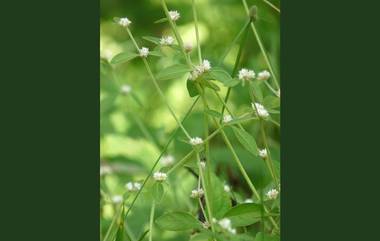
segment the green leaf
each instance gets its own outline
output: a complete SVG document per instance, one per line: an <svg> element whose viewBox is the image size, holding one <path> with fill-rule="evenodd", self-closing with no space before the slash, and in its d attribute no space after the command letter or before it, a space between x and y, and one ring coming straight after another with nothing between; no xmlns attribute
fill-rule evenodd
<svg viewBox="0 0 380 241"><path fill-rule="evenodd" d="M148 233L150 230L149 229L147 230L142 234L138 240L138 241L142 241Z"/></svg>
<svg viewBox="0 0 380 241"><path fill-rule="evenodd" d="M236 118L235 118L231 121L226 124L230 125L233 125L243 123L247 121L252 120L252 116L244 116L246 117Z"/></svg>
<svg viewBox="0 0 380 241"><path fill-rule="evenodd" d="M188 79L187 82L187 89L190 97L194 97L198 95L199 95L198 89L196 88L195 83L193 80Z"/></svg>
<svg viewBox="0 0 380 241"><path fill-rule="evenodd" d="M263 101L263 105L267 108L270 109L272 109L280 107L280 98L273 96L266 96Z"/></svg>
<svg viewBox="0 0 380 241"><path fill-rule="evenodd" d="M214 110L209 109L205 111L205 112L211 116L215 117L219 119L222 118L222 114Z"/></svg>
<svg viewBox="0 0 380 241"><path fill-rule="evenodd" d="M156 224L162 229L172 231L182 231L192 229L200 228L201 226L200 222L194 217L190 214L185 212L179 211L167 213L156 219Z"/></svg>
<svg viewBox="0 0 380 241"><path fill-rule="evenodd" d="M177 64L179 65L174 65L166 68L160 71L157 75L157 79L161 80L165 80L178 78L183 76L186 73L190 72L191 70L188 66L181 64Z"/></svg>
<svg viewBox="0 0 380 241"><path fill-rule="evenodd" d="M166 19L168 18L161 18L161 19L154 21L156 22L153 22L157 24L158 23L163 23L169 20Z"/></svg>
<svg viewBox="0 0 380 241"><path fill-rule="evenodd" d="M254 81L252 82L251 80L250 85L250 90L253 91L254 94L257 98L256 102L257 101L261 103L263 102L263 95L262 90L260 84L262 83L258 81Z"/></svg>
<svg viewBox="0 0 380 241"><path fill-rule="evenodd" d="M113 57L111 61L111 64L117 64L126 62L131 60L139 56L138 54L130 52L122 52L124 53L120 53Z"/></svg>
<svg viewBox="0 0 380 241"><path fill-rule="evenodd" d="M221 91L220 90L219 86L218 86L212 82L210 81L204 80L206 81L202 81L202 82L204 85L204 86L212 89L217 91Z"/></svg>
<svg viewBox="0 0 380 241"><path fill-rule="evenodd" d="M232 79L229 81L223 84L227 87L233 87L241 83L242 82L238 79L234 78L235 79Z"/></svg>
<svg viewBox="0 0 380 241"><path fill-rule="evenodd" d="M154 200L158 203L161 201L164 194L164 189L163 184L159 182L155 182L152 187L152 192Z"/></svg>
<svg viewBox="0 0 380 241"><path fill-rule="evenodd" d="M164 57L164 54L162 52L155 50L156 51L151 51L150 50L149 55L159 57Z"/></svg>
<svg viewBox="0 0 380 241"><path fill-rule="evenodd" d="M190 238L190 241L207 241L212 237L212 233L210 232L203 232L196 234Z"/></svg>
<svg viewBox="0 0 380 241"><path fill-rule="evenodd" d="M226 84L232 81L233 81L232 77L223 69L219 67L215 67L210 70L210 76L214 78L216 80L224 84Z"/></svg>
<svg viewBox="0 0 380 241"><path fill-rule="evenodd" d="M255 223L261 220L261 205L252 203L243 203L245 204L240 204L232 208L226 213L224 217L228 218L231 220L232 224L234 227L247 226Z"/></svg>
<svg viewBox="0 0 380 241"><path fill-rule="evenodd" d="M160 42L160 38L155 37L151 36L146 36L142 37L143 39L158 45Z"/></svg>
<svg viewBox="0 0 380 241"><path fill-rule="evenodd" d="M260 232L259 233L258 232L254 241L279 241L280 239L280 237L276 235L272 236L267 235L269 234L264 234Z"/></svg>
<svg viewBox="0 0 380 241"><path fill-rule="evenodd" d="M234 133L238 140L246 150L250 152L252 155L257 156L258 154L258 150L255 139L247 132L244 130L236 127L232 127Z"/></svg>
<svg viewBox="0 0 380 241"><path fill-rule="evenodd" d="M207 187L209 187L210 205L213 215L216 219L218 219L222 218L227 211L231 208L231 200L229 195L224 189L224 184L213 172L210 176L211 182L211 186L207 181Z"/></svg>

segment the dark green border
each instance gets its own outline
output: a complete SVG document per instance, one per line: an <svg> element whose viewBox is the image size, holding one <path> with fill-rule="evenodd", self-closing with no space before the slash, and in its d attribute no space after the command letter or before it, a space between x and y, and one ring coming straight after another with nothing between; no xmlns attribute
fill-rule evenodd
<svg viewBox="0 0 380 241"><path fill-rule="evenodd" d="M281 143L282 147L282 241L379 240L378 228L379 200L378 190L379 178L379 103L379 34L375 35L378 30L378 9L375 5L375 1L328 1L282 1L281 37L282 101Z"/></svg>
<svg viewBox="0 0 380 241"><path fill-rule="evenodd" d="M98 175L99 171L99 6L98 1L73 1L5 1L1 3L1 36L0 40L2 65L1 70L1 132L2 146L0 156L1 162L0 175L1 195L0 202L2 226L1 240L19 240L80 241L89 240L94 241L99 239L99 189Z"/></svg>

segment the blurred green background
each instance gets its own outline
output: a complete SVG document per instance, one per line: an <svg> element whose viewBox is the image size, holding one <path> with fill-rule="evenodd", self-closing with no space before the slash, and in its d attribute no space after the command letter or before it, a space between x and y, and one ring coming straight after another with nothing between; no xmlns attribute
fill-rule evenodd
<svg viewBox="0 0 380 241"><path fill-rule="evenodd" d="M112 202L112 197L122 194L125 190L124 186L127 181L142 181L155 161L172 131L176 128L176 124L154 87L141 60L136 59L127 63L112 66L112 71L105 65L101 65L101 133L101 164L102 168L101 183L102 194L101 213L101 235L103 235L113 216L115 206ZM117 54L126 50L134 50L125 30L113 22L113 17L128 17L132 22L131 29L139 45L153 48L152 44L142 39L143 36L159 37L172 34L167 23L155 24L154 21L164 17L159 0L101 0L100 43L101 57L108 60ZM215 66L219 58L240 30L247 18L241 0L196 0L200 30L202 53L205 59L210 60L212 66ZM218 136L211 141L211 157L215 170L223 181L228 184L241 200L251 198L250 193L222 139ZM261 1L248 1L248 5L258 5L258 18L256 25L276 73L279 77L280 15ZM168 210L188 210L193 211L196 206L189 198L189 194L195 186L195 178L184 168L169 177L170 189L161 205L157 206L157 216ZM159 83L178 116L182 117L195 99L189 97L186 88L186 77L182 79L163 81ZM169 9L178 10L182 16L176 23L185 42L195 43L194 27L191 8L191 0L166 0ZM253 157L244 150L228 129L227 133L233 142L244 165L255 184L263 188L268 188L269 182L255 183L267 171L261 159ZM137 238L147 228L150 204L149 197L142 195L128 218L130 233ZM243 54L243 67L253 69L258 72L267 68L253 33L249 30L248 39ZM233 89L229 103L235 114L242 114L251 109L249 96L246 88L239 86ZM194 112L185 123L185 127L194 136L202 136L203 128L202 105L197 105ZM181 60L180 56L168 49L165 58L149 58L154 73ZM189 145L180 141L185 138L180 132L166 154L174 155L176 162L192 149ZM279 128L267 123L266 128L269 135L269 142L274 160L279 161ZM156 236L166 240L188 240L188 232L162 232L156 229ZM263 147L258 131L258 125L254 122L249 122L243 125L252 135L257 136L257 145ZM223 65L230 73L232 69L238 49L236 45L227 57ZM121 95L120 87L123 83L132 86L132 95ZM213 96L209 94L208 98L213 109L220 110L221 106ZM227 89L221 86L220 94L224 96ZM264 95L271 95L267 89L263 88ZM192 59L196 59L196 51L192 52ZM273 118L279 121L279 115L272 115ZM278 6L280 1L270 1ZM211 132L216 128L211 126Z"/></svg>

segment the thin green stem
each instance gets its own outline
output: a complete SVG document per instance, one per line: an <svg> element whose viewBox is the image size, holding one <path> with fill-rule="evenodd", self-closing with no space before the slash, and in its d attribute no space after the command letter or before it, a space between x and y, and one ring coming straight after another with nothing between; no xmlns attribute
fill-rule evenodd
<svg viewBox="0 0 380 241"><path fill-rule="evenodd" d="M279 13L280 13L280 9L273 4L267 0L263 0L263 2L264 2L275 10Z"/></svg>
<svg viewBox="0 0 380 241"><path fill-rule="evenodd" d="M154 219L155 207L155 202L153 199L152 203L150 215L150 219L149 226L150 227L149 234L149 241L152 241L153 239L153 223Z"/></svg>
<svg viewBox="0 0 380 241"><path fill-rule="evenodd" d="M197 11L196 10L195 0L192 0L192 6L194 22L195 27L196 39L198 52L198 56L199 64L203 63L202 62L202 58L200 42L199 34L198 23Z"/></svg>
<svg viewBox="0 0 380 241"><path fill-rule="evenodd" d="M278 89L280 89L278 81L276 76L273 70L272 66L266 53L266 51L263 45L259 35L253 22L251 22L251 27L257 41L260 49L263 55L265 61L268 67L268 68L272 75L272 77L277 88ZM242 0L245 10L248 16L249 16L249 9L246 0Z"/></svg>
<svg viewBox="0 0 380 241"><path fill-rule="evenodd" d="M179 161L167 171L168 176L171 172L172 172L183 166L194 153L194 150L192 150Z"/></svg>
<svg viewBox="0 0 380 241"><path fill-rule="evenodd" d="M165 96L157 82L157 81L151 70L150 66L146 58L142 58L142 59L150 77L151 77L153 83L157 91L160 95L162 99L163 99L171 114L184 133L187 137L189 140L191 137L182 124L179 120L175 113L173 109L167 100L166 96ZM135 46L137 51L141 50L140 49L135 40L129 28L127 28L127 30L128 34Z"/></svg>
<svg viewBox="0 0 380 241"><path fill-rule="evenodd" d="M158 164L161 158L166 151L168 147L176 135L180 128L179 125L173 132L169 138L168 142L167 142L159 156L156 160L151 169L149 173L144 180L141 187L137 193L132 201L132 202L125 215L126 218L133 207L137 199L141 193L147 182L153 173L155 168ZM187 119L194 107L197 102L198 102L199 98L199 96L193 103L187 112L185 116L182 121L183 122Z"/></svg>

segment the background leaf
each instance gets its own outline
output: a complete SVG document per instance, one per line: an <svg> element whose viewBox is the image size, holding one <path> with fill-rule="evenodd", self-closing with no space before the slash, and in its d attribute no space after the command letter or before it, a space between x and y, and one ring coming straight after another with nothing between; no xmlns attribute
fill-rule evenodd
<svg viewBox="0 0 380 241"><path fill-rule="evenodd" d="M201 226L200 222L194 217L190 214L185 212L179 211L167 213L156 219L156 224L162 229L173 231L180 231L198 228L202 227Z"/></svg>
<svg viewBox="0 0 380 241"><path fill-rule="evenodd" d="M249 151L252 155L257 156L258 154L258 150L255 139L247 132L243 130L236 127L232 127L234 133L237 138L244 148Z"/></svg>

